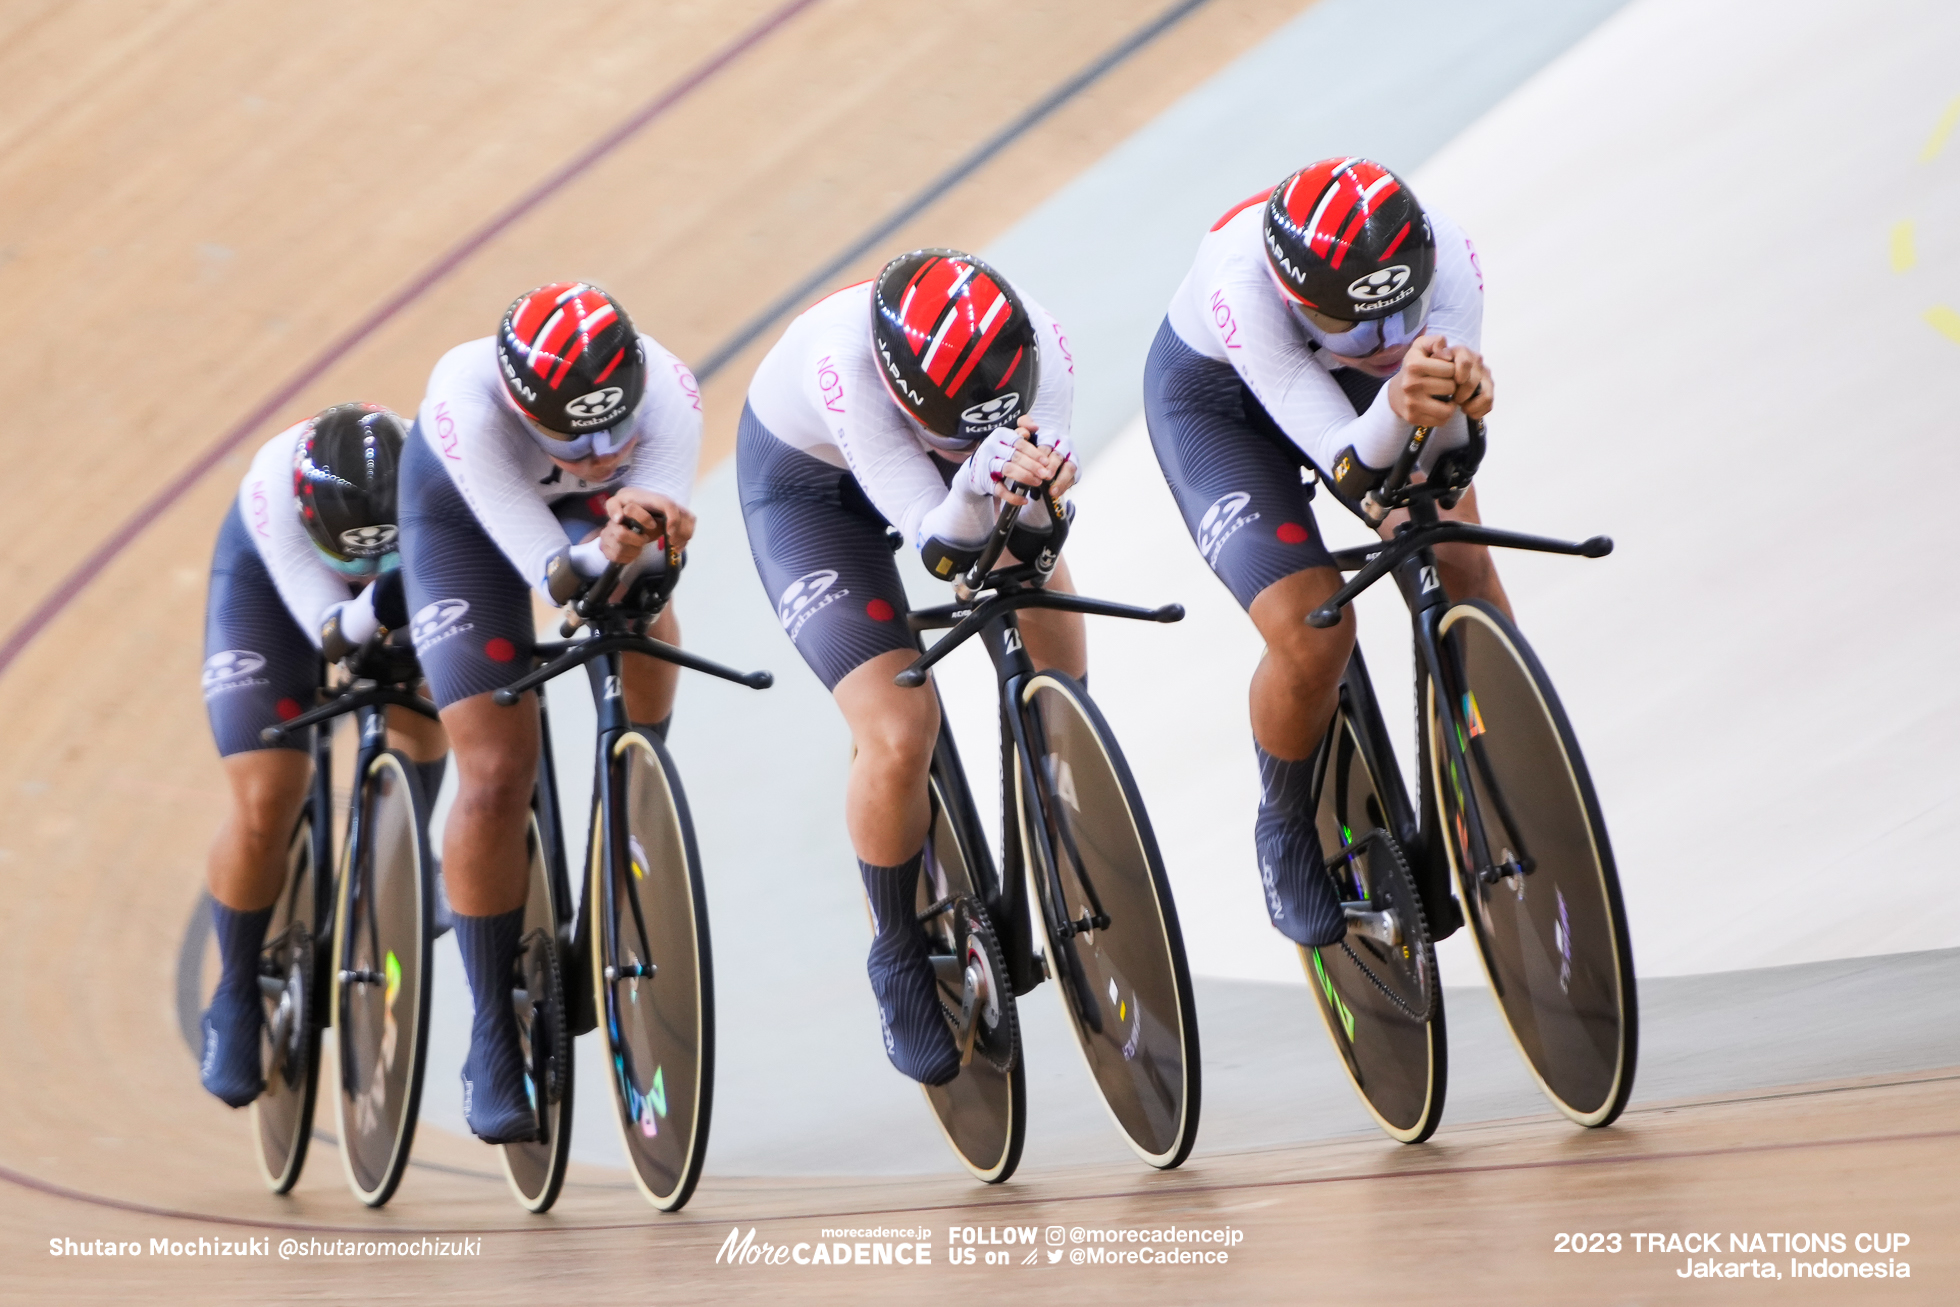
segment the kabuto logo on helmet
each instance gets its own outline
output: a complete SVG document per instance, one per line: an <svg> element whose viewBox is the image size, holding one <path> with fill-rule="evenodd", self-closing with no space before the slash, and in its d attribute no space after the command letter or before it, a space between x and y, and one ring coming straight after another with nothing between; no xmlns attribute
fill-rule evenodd
<svg viewBox="0 0 1960 1307"><path fill-rule="evenodd" d="M577 423L595 422L608 417L621 407L624 396L622 388L615 386L609 386L574 398L565 404L565 413Z"/></svg>
<svg viewBox="0 0 1960 1307"><path fill-rule="evenodd" d="M397 415L380 406L356 402L337 405L320 412L301 430L294 447L293 474L294 505L312 543L326 565L353 579L372 576L379 566L375 560L393 550L396 533L397 471L407 427Z"/></svg>
<svg viewBox="0 0 1960 1307"><path fill-rule="evenodd" d="M1379 269L1353 281L1347 288L1349 296L1358 302L1371 304L1387 301L1399 294L1408 284L1413 271L1406 265L1395 265Z"/></svg>
<svg viewBox="0 0 1960 1307"><path fill-rule="evenodd" d="M341 532L339 538L348 553L355 557L369 557L386 554L394 549L398 534L397 527L391 524L380 524L352 528Z"/></svg>
<svg viewBox="0 0 1960 1307"><path fill-rule="evenodd" d="M921 249L897 257L873 281L869 302L873 345L893 400L928 432L944 440L965 443L979 439L1033 402L1039 387L1038 338L1026 304L993 268L973 256L949 249Z"/></svg>
<svg viewBox="0 0 1960 1307"><path fill-rule="evenodd" d="M1012 420L1021 407L1021 397L1019 392L1008 392L964 410L960 415L961 422L968 427L996 427L1005 425Z"/></svg>
<svg viewBox="0 0 1960 1307"><path fill-rule="evenodd" d="M574 437L614 425L638 406L645 389L646 362L640 339L623 309L603 290L584 282L548 284L519 297L508 309L495 339L504 384L513 402L538 425L551 432Z"/></svg>
<svg viewBox="0 0 1960 1307"><path fill-rule="evenodd" d="M1435 269L1435 242L1429 222L1417 200L1398 176L1371 160L1352 156L1323 159L1284 179L1266 201L1262 227L1267 256L1273 270L1291 297L1334 316L1369 320L1388 316L1427 291Z"/></svg>

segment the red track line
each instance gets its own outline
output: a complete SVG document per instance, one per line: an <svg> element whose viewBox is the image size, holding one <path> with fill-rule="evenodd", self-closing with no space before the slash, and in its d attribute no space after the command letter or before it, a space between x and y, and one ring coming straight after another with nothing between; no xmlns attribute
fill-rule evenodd
<svg viewBox="0 0 1960 1307"><path fill-rule="evenodd" d="M491 241L566 186L749 50L819 0L789 0L691 71L429 264L413 279L301 367L181 473L152 496L75 567L0 644L0 676L29 644L77 597L118 552L195 485L214 466L306 387Z"/></svg>
<svg viewBox="0 0 1960 1307"><path fill-rule="evenodd" d="M909 1204L904 1207L794 1213L769 1216L683 1218L650 1216L640 1221L562 1225L535 1221L512 1227L415 1227L323 1225L192 1212L87 1193L0 1166L0 1180L40 1193L99 1207L159 1217L237 1227L396 1238L444 1235L512 1234L714 1226L746 1220L751 1223L852 1218L898 1211L965 1211L1115 1199L1143 1198L1490 1173L1656 1162L1864 1145L1905 1143L1960 1137L1960 1130L1941 1130L1645 1153L1629 1153L1467 1166L1446 1166L1218 1184L1167 1185L1085 1194L1054 1194L962 1203Z"/></svg>

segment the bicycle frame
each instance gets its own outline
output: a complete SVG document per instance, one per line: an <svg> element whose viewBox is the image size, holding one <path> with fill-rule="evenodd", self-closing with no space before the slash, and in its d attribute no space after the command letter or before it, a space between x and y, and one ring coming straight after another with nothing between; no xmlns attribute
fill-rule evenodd
<svg viewBox="0 0 1960 1307"><path fill-rule="evenodd" d="M1441 796L1428 793L1429 751L1439 747L1429 731L1425 706L1428 689L1434 685L1444 751L1457 776L1470 776L1468 753L1482 749L1475 741L1482 729L1465 720L1470 707L1461 701L1462 674L1452 667L1440 633L1440 621L1453 602L1441 583L1434 552L1436 544L1460 543L1597 558L1612 552L1613 542L1603 535L1567 542L1442 519L1438 506L1452 507L1469 484L1481 459L1485 442L1483 422L1471 419L1469 447L1442 456L1456 461L1446 468L1441 458L1432 479L1418 484L1410 480L1431 428L1417 428L1379 492L1371 492L1364 506L1382 512L1406 506L1409 516L1390 541L1334 552L1336 567L1355 574L1306 618L1310 626L1325 629L1338 623L1344 606L1384 576L1392 574L1410 611L1416 668L1416 709L1419 727L1420 835L1441 827ZM1473 802L1460 806L1476 874L1487 882L1532 871L1532 861L1527 850L1500 866L1493 861L1480 807ZM1380 757L1369 762L1390 762L1393 757L1358 647L1350 663L1361 675L1344 674L1342 697L1366 698L1363 710ZM1397 820L1406 826L1410 812L1396 766L1377 766L1378 783L1397 791ZM1405 839L1405 831L1396 835L1433 874L1438 851L1427 838ZM1501 794L1490 794L1502 817L1509 809Z"/></svg>
<svg viewBox="0 0 1960 1307"><path fill-rule="evenodd" d="M569 608L561 632L570 638L581 625L592 627L590 637L539 644L533 655L540 665L491 696L498 706L514 706L524 694L573 669L597 663L594 685L597 722L593 799L605 822L604 831L589 837L585 867L597 854L589 839L600 836L616 858L628 847L623 804L615 802L613 769L609 764L619 740L632 729L623 698L623 655L632 651L756 689L768 688L774 680L768 671L739 672L645 635L644 630L663 609L678 579L682 559L670 551L668 572L656 580L645 610L627 610L607 602L618 581L620 566L612 563ZM571 916L572 900L544 694L536 696L542 732L538 779L540 832L551 873L554 908L561 922L576 923L571 943L574 969L580 969L593 942L585 936L586 913ZM592 1029L598 1014L587 1010L592 994L583 986L573 988L573 1033ZM613 893L614 877L602 877L602 920L614 931L621 926ZM648 956L646 925L638 901L629 895L632 922L640 943L639 956ZM636 965L628 975L608 979L651 976L651 969Z"/></svg>
<svg viewBox="0 0 1960 1307"><path fill-rule="evenodd" d="M1073 520L1043 488L1039 496L1049 511L1053 531L1036 560L994 570L1018 516L1017 507L1004 506L982 554L956 583L958 602L910 612L906 621L915 638L932 629L950 633L927 649L920 640L921 655L894 679L902 688L925 686L929 669L968 639L979 637L994 667L999 695L1003 822L999 877L985 906L997 932L1015 995L1025 994L1047 977L1045 961L1037 961L1033 916L1024 896L1028 850L1022 846L1022 829L1045 843L1050 827L1035 763L1045 743L1033 737L1041 728L1019 709L1024 686L1038 671L1026 651L1015 614L1022 609L1042 609L1161 622L1180 621L1184 610L1176 603L1149 609L1045 590ZM1093 912L1080 922L1069 919L1053 851L1043 848L1038 863L1043 869L1043 917L1065 936L1110 924L1092 885L1083 879ZM941 742L957 763L957 752L942 713ZM1011 807L1010 786L1025 807ZM986 848L984 841L974 839L974 848Z"/></svg>

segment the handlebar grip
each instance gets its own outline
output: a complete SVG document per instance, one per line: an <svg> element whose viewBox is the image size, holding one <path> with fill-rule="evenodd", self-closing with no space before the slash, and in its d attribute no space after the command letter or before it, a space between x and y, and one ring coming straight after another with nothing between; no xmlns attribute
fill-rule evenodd
<svg viewBox="0 0 1960 1307"><path fill-rule="evenodd" d="M1341 619L1342 612L1340 608L1324 605L1313 610L1307 617L1307 624L1317 629L1326 629L1338 625Z"/></svg>
<svg viewBox="0 0 1960 1307"><path fill-rule="evenodd" d="M286 738L286 732L282 726L267 726L260 731L259 737L264 744L275 747L283 744Z"/></svg>
<svg viewBox="0 0 1960 1307"><path fill-rule="evenodd" d="M492 692L493 703L501 707L510 707L516 705L519 701L521 696L512 692L507 688L499 688Z"/></svg>
<svg viewBox="0 0 1960 1307"><path fill-rule="evenodd" d="M925 684L928 676L927 672L908 667L895 676L894 683L901 688L917 688Z"/></svg>

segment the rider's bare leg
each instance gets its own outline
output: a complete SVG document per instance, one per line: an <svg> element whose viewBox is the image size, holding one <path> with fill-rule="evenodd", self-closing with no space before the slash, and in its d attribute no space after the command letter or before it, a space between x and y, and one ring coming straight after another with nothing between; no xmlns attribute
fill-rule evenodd
<svg viewBox="0 0 1960 1307"><path fill-rule="evenodd" d="M1338 685L1354 645L1356 626L1352 611L1344 611L1338 625L1322 630L1307 625L1306 616L1339 588L1342 580L1336 568L1326 567L1297 572L1269 585L1255 597L1249 613L1268 646L1251 682L1250 703L1254 737L1259 746L1275 759L1296 760L1311 756L1330 722L1337 699Z"/></svg>
<svg viewBox="0 0 1960 1307"><path fill-rule="evenodd" d="M915 855L923 845L929 821L927 775L940 721L936 697L928 688L902 689L893 680L916 656L912 651L894 650L870 659L846 675L832 692L851 730L854 749L846 790L846 823L853 846L860 860L875 866L894 866Z"/></svg>
<svg viewBox="0 0 1960 1307"><path fill-rule="evenodd" d="M1307 625L1306 616L1340 586L1337 569L1324 567L1293 574L1270 585L1255 598L1249 611L1268 645L1251 684L1251 704L1261 796L1253 830L1263 893L1273 926L1298 945L1330 944L1346 931L1342 909L1324 869L1311 811L1312 761L1338 702L1338 684L1355 642L1355 619L1346 611L1337 625L1323 630Z"/></svg>
<svg viewBox="0 0 1960 1307"><path fill-rule="evenodd" d="M930 817L927 775L940 721L936 696L926 688L900 689L892 679L917 655L896 649L868 660L841 679L833 693L851 728L855 751L847 783L846 819L874 923L874 939L866 965L880 1014L888 1056L902 1073L928 1084L942 1084L958 1073L958 1053L939 1006L932 969L925 955L925 938L912 913Z"/></svg>
<svg viewBox="0 0 1960 1307"><path fill-rule="evenodd" d="M245 1106L260 1093L258 959L264 936L286 876L288 845L312 775L309 753L283 748L254 750L231 755L223 759L233 802L210 851L207 876L213 899L212 922L221 961L221 977L202 1022L201 1080L206 1089L233 1107Z"/></svg>
<svg viewBox="0 0 1960 1307"><path fill-rule="evenodd" d="M525 841L531 793L535 782L540 736L538 711L529 694L514 707L499 707L487 691L449 705L440 715L452 746L458 786L445 831L443 855L444 878L452 906L459 913L471 916L493 916L523 907L528 894L529 861Z"/></svg>
<svg viewBox="0 0 1960 1307"><path fill-rule="evenodd" d="M254 911L274 904L286 879L288 846L312 776L311 755L295 749L277 748L240 752L222 759L233 801L212 845L207 864L207 883L216 902L237 911Z"/></svg>

